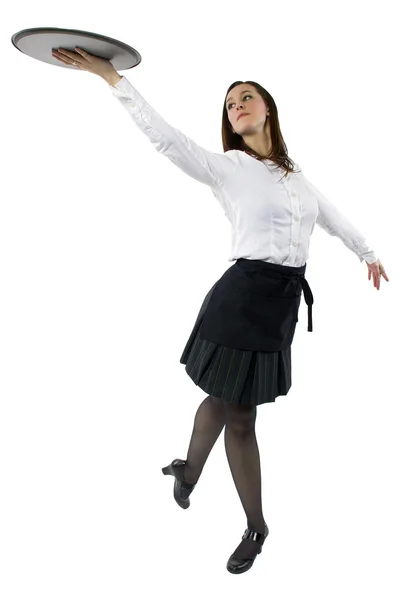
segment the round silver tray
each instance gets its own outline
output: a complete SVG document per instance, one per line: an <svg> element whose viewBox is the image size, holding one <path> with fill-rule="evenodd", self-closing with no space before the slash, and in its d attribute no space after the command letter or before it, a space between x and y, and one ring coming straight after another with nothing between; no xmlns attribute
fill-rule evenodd
<svg viewBox="0 0 400 600"><path fill-rule="evenodd" d="M11 37L12 44L23 53L38 60L60 67L78 69L74 66L62 63L52 55L52 50L62 49L76 52L75 47L81 48L90 54L109 61L116 70L130 69L138 65L142 59L138 51L124 43L109 37L95 33L77 30L47 27L20 30Z"/></svg>

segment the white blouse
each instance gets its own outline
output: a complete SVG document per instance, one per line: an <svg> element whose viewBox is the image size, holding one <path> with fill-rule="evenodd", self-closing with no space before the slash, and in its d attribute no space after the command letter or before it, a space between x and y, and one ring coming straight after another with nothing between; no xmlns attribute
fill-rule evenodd
<svg viewBox="0 0 400 600"><path fill-rule="evenodd" d="M296 267L303 266L308 261L310 238L316 223L330 235L338 237L361 260L371 264L378 259L364 237L348 219L304 177L303 173L290 173L283 178L284 172L271 160L260 161L240 150L230 150L222 154L207 151L168 123L152 108L124 76L115 86L109 86L112 92L157 150L168 158L187 175L209 186L232 226L231 253L228 260L233 262L239 258L263 260L277 264ZM295 169L299 170L299 165L295 163Z"/></svg>

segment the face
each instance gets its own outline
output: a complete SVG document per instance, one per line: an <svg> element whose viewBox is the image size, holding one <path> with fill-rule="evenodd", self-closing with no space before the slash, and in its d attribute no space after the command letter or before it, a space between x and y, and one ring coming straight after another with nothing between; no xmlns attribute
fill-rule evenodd
<svg viewBox="0 0 400 600"><path fill-rule="evenodd" d="M226 106L229 121L235 133L243 136L265 131L265 126L266 116L269 115L269 108L266 107L262 97L253 85L244 83L246 84L240 84L231 89L227 95ZM238 119L240 113L248 113L248 116L243 116Z"/></svg>

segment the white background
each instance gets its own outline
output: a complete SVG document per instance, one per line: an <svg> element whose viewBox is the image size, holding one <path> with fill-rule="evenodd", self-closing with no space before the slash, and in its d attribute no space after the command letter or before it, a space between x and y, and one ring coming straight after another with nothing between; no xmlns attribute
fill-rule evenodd
<svg viewBox="0 0 400 600"><path fill-rule="evenodd" d="M398 62L399 42L394 2L186 2L113 2L108 6L75 0L64 3L22 1L11 6L1 23L2 177L0 228L0 456L1 600L89 600L174 597L243 599L248 594L275 599L399 599L399 395L397 383L399 320L398 316L399 114ZM289 394L259 407L256 428L261 457L264 515L271 532L251 571L236 579L224 567L246 528L246 518L230 473L222 434L211 453L187 511L180 509L172 497L173 477L164 477L160 469L177 457L185 459L197 407L207 394L193 384L179 360L206 293L230 265L230 225L212 192L159 154L98 76L36 61L12 47L11 36L22 29L42 26L81 29L113 37L135 47L143 57L138 68L121 72L168 122L207 149L222 153L221 118L226 91L234 80L258 80L274 97L287 150L313 184L354 223L381 260L390 279L377 292L365 266L340 240L315 227L306 274L314 294L313 333L307 332L307 307L303 297L292 351L293 383Z"/></svg>

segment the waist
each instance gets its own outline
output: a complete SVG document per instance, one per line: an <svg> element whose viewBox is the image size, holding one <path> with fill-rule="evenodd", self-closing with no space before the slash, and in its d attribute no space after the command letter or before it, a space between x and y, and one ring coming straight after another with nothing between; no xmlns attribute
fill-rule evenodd
<svg viewBox="0 0 400 600"><path fill-rule="evenodd" d="M303 276L305 273L307 264L297 267L277 264L257 259L250 260L250 259L239 258L235 264L242 269L249 272L270 273L276 273L277 275L290 276L296 275Z"/></svg>

